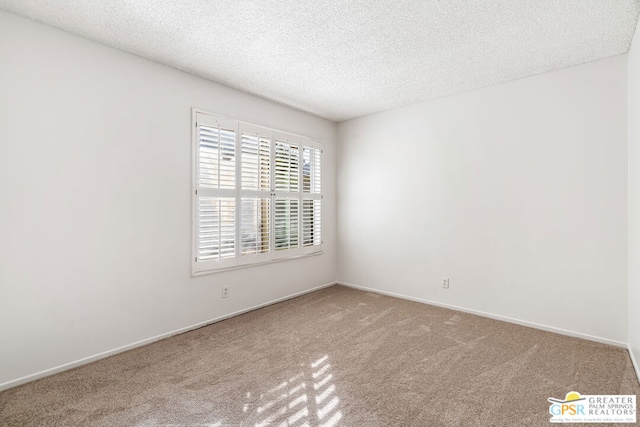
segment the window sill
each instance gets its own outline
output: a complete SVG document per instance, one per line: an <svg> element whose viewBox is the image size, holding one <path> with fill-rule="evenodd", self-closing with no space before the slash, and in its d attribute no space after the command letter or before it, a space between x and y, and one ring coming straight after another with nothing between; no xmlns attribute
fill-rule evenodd
<svg viewBox="0 0 640 427"><path fill-rule="evenodd" d="M325 254L322 248L320 251L290 257L274 259L267 261L254 263L222 268L192 272L191 277L196 277L219 273L261 266L293 260L304 258L312 257Z"/></svg>

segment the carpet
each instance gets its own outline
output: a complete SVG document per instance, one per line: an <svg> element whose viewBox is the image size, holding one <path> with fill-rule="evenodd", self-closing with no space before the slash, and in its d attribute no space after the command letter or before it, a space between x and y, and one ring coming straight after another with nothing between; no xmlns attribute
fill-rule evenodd
<svg viewBox="0 0 640 427"><path fill-rule="evenodd" d="M627 350L446 309L339 286L333 286L4 391L0 395L0 426L326 426L549 426L549 397L563 398L569 390L587 394L639 394L640 389Z"/></svg>

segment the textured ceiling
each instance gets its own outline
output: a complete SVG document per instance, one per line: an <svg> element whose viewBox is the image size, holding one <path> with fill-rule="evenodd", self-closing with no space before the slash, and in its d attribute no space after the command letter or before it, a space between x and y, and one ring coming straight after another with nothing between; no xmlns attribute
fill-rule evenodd
<svg viewBox="0 0 640 427"><path fill-rule="evenodd" d="M640 9L640 0L259 0L0 0L0 8L252 94L338 121L624 53L628 52Z"/></svg>

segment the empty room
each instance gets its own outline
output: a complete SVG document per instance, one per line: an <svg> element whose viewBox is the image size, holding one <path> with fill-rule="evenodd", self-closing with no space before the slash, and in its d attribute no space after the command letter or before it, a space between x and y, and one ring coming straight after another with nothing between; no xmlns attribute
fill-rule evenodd
<svg viewBox="0 0 640 427"><path fill-rule="evenodd" d="M307 1L0 0L0 426L543 426L555 423L637 424L640 365L640 0Z"/></svg>

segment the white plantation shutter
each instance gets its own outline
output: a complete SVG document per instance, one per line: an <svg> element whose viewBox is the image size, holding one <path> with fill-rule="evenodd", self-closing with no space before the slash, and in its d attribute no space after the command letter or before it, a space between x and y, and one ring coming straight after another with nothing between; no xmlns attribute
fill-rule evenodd
<svg viewBox="0 0 640 427"><path fill-rule="evenodd" d="M295 249L299 248L299 229L300 203L298 199L275 199L275 250L278 251Z"/></svg>
<svg viewBox="0 0 640 427"><path fill-rule="evenodd" d="M243 197L241 209L241 256L251 255L268 254L271 246L270 241L270 199L266 198Z"/></svg>
<svg viewBox="0 0 640 427"><path fill-rule="evenodd" d="M276 140L275 145L275 190L285 192L296 193L300 191L299 181L300 163L299 146Z"/></svg>
<svg viewBox="0 0 640 427"><path fill-rule="evenodd" d="M234 122L196 113L195 175L196 180L194 194L195 204L194 208L195 246L194 262L214 268L230 267L236 264L237 245L236 232L237 215L236 210L236 166L237 162L236 149L237 130Z"/></svg>
<svg viewBox="0 0 640 427"><path fill-rule="evenodd" d="M302 212L303 220L302 226L303 240L303 247L317 246L322 244L321 213L321 200L314 200L304 199L303 202L303 214Z"/></svg>
<svg viewBox="0 0 640 427"><path fill-rule="evenodd" d="M241 168L241 190L265 191L269 192L271 190L270 165L271 161L270 157L271 147L270 149L271 142L270 138L256 133L250 132L250 129L255 132L260 129L251 125L251 127L244 125L241 130L241 153L242 157Z"/></svg>
<svg viewBox="0 0 640 427"><path fill-rule="evenodd" d="M198 228L198 259L202 261L213 260L217 261L235 258L235 198L199 197L198 212L199 217Z"/></svg>
<svg viewBox="0 0 640 427"><path fill-rule="evenodd" d="M275 258L284 259L322 251L322 153L321 144L310 139L220 117L194 110L193 165L193 244L192 275L199 275L237 266L267 262Z"/></svg>
<svg viewBox="0 0 640 427"><path fill-rule="evenodd" d="M241 185L240 190L241 206L240 213L241 219L240 234L241 248L239 264L245 264L266 261L272 258L270 250L272 246L271 237L272 233L271 228L271 130L244 123L240 123L241 143L241 164L240 177Z"/></svg>
<svg viewBox="0 0 640 427"><path fill-rule="evenodd" d="M301 190L305 193L310 193L312 186L312 152L313 150L309 147L303 147L302 154L302 183L303 189Z"/></svg>
<svg viewBox="0 0 640 427"><path fill-rule="evenodd" d="M322 158L322 151L320 147L311 141L302 147L302 175L303 183L302 206L302 239L303 253L315 252L322 244L322 231L321 227L322 221L321 166Z"/></svg>
<svg viewBox="0 0 640 427"><path fill-rule="evenodd" d="M274 209L274 232L275 236L274 249L274 256L278 258L296 256L301 254L301 217L302 167L301 163L302 159L301 146L304 138L274 131L274 192L275 196Z"/></svg>
<svg viewBox="0 0 640 427"><path fill-rule="evenodd" d="M202 124L198 129L199 141L198 149L199 183L200 187L206 188L235 189L235 166L236 162L235 155L235 130L231 129L220 128L215 125Z"/></svg>

